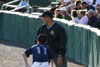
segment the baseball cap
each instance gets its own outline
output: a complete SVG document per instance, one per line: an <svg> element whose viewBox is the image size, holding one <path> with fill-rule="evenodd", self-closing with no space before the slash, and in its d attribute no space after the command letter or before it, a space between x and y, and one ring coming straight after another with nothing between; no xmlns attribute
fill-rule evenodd
<svg viewBox="0 0 100 67"><path fill-rule="evenodd" d="M37 40L41 43L45 43L47 40L47 36L44 34L39 34L37 38Z"/></svg>
<svg viewBox="0 0 100 67"><path fill-rule="evenodd" d="M88 11L87 14L94 14L94 11L92 9Z"/></svg>
<svg viewBox="0 0 100 67"><path fill-rule="evenodd" d="M63 8L60 8L61 11L67 11L66 7L61 7Z"/></svg>
<svg viewBox="0 0 100 67"><path fill-rule="evenodd" d="M53 13L50 11L44 11L40 17L50 16L48 17L53 18Z"/></svg>

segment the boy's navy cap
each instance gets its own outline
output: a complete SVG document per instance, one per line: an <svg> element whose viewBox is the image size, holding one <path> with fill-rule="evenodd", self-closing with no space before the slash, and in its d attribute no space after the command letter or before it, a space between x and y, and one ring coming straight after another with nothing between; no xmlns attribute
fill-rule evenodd
<svg viewBox="0 0 100 67"><path fill-rule="evenodd" d="M37 40L39 40L39 42L46 42L47 40L47 36L44 34L39 34L39 37L38 35Z"/></svg>
<svg viewBox="0 0 100 67"><path fill-rule="evenodd" d="M48 16L52 18L53 18L53 16L52 12L48 11L47 11L43 12L43 14L39 17L43 17Z"/></svg>

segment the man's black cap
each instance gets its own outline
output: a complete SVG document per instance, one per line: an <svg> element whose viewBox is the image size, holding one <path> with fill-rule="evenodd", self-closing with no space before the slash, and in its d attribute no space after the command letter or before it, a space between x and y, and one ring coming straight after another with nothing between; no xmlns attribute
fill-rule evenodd
<svg viewBox="0 0 100 67"><path fill-rule="evenodd" d="M50 11L46 11L42 13L44 14L41 15L41 17L50 16L48 17L53 18L53 13Z"/></svg>

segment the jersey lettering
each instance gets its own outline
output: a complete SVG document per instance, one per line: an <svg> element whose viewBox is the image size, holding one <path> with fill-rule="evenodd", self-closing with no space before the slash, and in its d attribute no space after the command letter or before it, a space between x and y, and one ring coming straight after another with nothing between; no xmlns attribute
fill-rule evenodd
<svg viewBox="0 0 100 67"><path fill-rule="evenodd" d="M46 54L47 56L47 50L44 46L42 49L45 56ZM40 47L36 47L38 54L42 54L41 53Z"/></svg>

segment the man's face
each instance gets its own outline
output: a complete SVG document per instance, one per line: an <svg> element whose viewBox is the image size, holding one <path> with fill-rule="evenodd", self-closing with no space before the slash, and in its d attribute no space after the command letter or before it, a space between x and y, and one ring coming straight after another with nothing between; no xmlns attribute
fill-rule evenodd
<svg viewBox="0 0 100 67"><path fill-rule="evenodd" d="M43 19L42 19L45 25L48 25L49 19L49 17L48 16L44 16Z"/></svg>

